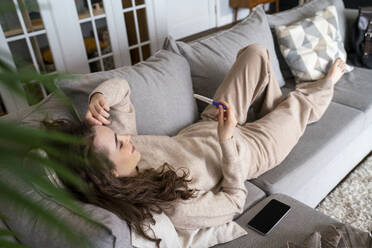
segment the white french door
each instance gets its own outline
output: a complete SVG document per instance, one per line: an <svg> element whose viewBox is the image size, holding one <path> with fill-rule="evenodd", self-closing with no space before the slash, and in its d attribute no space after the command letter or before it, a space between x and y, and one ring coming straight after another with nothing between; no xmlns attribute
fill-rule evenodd
<svg viewBox="0 0 372 248"><path fill-rule="evenodd" d="M50 18L50 14L44 9L40 9L39 3L35 0L2 0L2 4L9 10L0 12L0 42L1 56L9 65L19 69L32 68L39 72L44 72L51 73L57 71L57 65L63 72L64 66L60 58L61 57L59 43L54 41L55 34L54 30L48 22ZM15 111L28 105L34 104L44 98L49 93L37 82L24 86L24 90L28 91L30 97L26 101L10 93L3 86L0 90L1 98L4 104L1 109L2 114Z"/></svg>
<svg viewBox="0 0 372 248"><path fill-rule="evenodd" d="M144 60L150 56L155 50L157 37L154 24L153 1L147 0L52 0L56 22L61 25L57 29L60 34L60 40L63 40L70 52L63 52L70 55L64 58L67 64L81 64L80 69L76 71L76 65L67 72L94 72L113 69L121 66L134 64ZM69 20L63 21L65 14L60 11L62 9L70 10L69 16ZM74 39L66 38L66 35ZM83 50L84 54L80 54Z"/></svg>
<svg viewBox="0 0 372 248"><path fill-rule="evenodd" d="M7 61L11 66L18 68L30 67L40 72L51 73L56 72L85 73L109 70L126 65L130 65L145 60L161 46L156 30L156 26L153 0L1 0L2 2L15 7L16 11L0 12L0 47L2 59ZM4 103L6 112L12 112L29 105L35 104L48 94L43 87L36 83L25 90L33 93L35 97L27 102L12 95L5 88L0 88L0 101Z"/></svg>
<svg viewBox="0 0 372 248"><path fill-rule="evenodd" d="M116 46L118 50L117 54L121 56L121 59L117 59L118 65L128 65L137 63L146 59L158 49L157 40L157 35L155 30L154 0L105 0L109 2L113 9L111 19L112 27L115 31L116 36L112 39L117 43Z"/></svg>

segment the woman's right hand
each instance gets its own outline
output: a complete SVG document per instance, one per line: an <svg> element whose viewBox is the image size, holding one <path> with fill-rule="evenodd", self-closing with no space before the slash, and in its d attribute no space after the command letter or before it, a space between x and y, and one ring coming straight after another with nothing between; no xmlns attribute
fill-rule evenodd
<svg viewBox="0 0 372 248"><path fill-rule="evenodd" d="M106 100L104 95L100 93L95 93L91 98L89 103L88 110L85 116L86 121L91 125L106 125L110 124L110 122L107 118L110 116L108 112L110 111L110 107L107 105Z"/></svg>
<svg viewBox="0 0 372 248"><path fill-rule="evenodd" d="M220 104L218 108L218 112L216 116L218 123L218 133L219 141L224 141L230 139L233 135L234 130L237 124L237 121L232 109L232 107L226 102L222 100L218 101L218 102L226 106L226 110L225 111L221 105Z"/></svg>

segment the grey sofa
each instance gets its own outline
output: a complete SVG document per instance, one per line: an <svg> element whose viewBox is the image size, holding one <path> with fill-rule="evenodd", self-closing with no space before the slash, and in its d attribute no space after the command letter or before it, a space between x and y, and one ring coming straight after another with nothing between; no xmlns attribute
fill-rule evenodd
<svg viewBox="0 0 372 248"><path fill-rule="evenodd" d="M312 209L372 150L372 70L355 67L354 71L344 76L336 86L334 98L322 119L318 122L308 126L305 133L291 153L280 165L257 178L246 182L248 194L244 212L235 219L246 229L245 223L269 200L275 198L285 202L293 207L293 214L268 237L262 237L251 230L248 235L218 247L283 247L287 240L302 242L307 235L327 224L334 224L338 222ZM85 75L77 88L75 82L65 82L61 86L76 104L86 100L87 94L96 85L106 79L116 76L121 76L140 83L130 85L133 92L133 100L142 96L140 91L146 88L146 77L138 76L145 65L153 69L154 63L162 64L165 71L167 67L167 62L177 63L179 68L186 68L187 73L183 73L177 79L188 84L187 74L199 68L187 67L179 55L185 55L182 47L169 41L165 46L170 52L161 52L146 62L132 69L127 67L108 72ZM63 239L51 230L47 230L39 223L30 227L31 223L35 223L35 216L29 216L21 210L17 210L9 203L0 203L0 213L10 218L3 225L25 236L17 240L32 247L68 247ZM90 238L95 247L131 247L129 230L127 224L112 213L93 206L85 205L84 206L102 226L94 228L95 237ZM37 126L47 114L49 118L72 117L63 107L55 96L51 95L38 105L7 116L3 119L25 124ZM62 216L71 220L80 232L85 233L94 232L85 228L81 219L44 197L46 208L59 210ZM294 85L281 60L280 52L275 51L284 77L282 90L284 95L293 90ZM356 11L342 9L345 17L342 35L348 34L348 29L357 15ZM191 106L183 125L187 125L195 121L195 106ZM145 111L149 109L139 101L134 102L136 110ZM33 189L29 189L28 194L40 200L40 193ZM140 113L137 122L143 123L149 117L144 113ZM140 133L151 133L150 127L141 124ZM220 31L205 38L210 40L229 31ZM272 26L278 16L267 16L268 23ZM83 114L86 102L76 107ZM174 97L183 98L182 94L187 91L186 87ZM176 84L174 89L169 86L168 90L173 92L180 87ZM182 115L183 112L175 111L173 115ZM169 101L164 107L174 107ZM329 0L315 0L327 4ZM203 106L199 104L199 114ZM294 9L298 14L302 10ZM237 55L231 53L231 58Z"/></svg>

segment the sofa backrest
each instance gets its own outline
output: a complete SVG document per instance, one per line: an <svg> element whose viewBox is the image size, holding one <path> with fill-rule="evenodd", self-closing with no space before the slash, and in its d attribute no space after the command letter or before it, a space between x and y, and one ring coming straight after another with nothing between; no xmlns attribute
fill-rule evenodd
<svg viewBox="0 0 372 248"><path fill-rule="evenodd" d="M274 47L273 38L267 20L265 13L262 6L258 6L244 20L232 27L226 30L222 30L197 39L187 43L180 41L174 41L170 36L165 42L163 48L179 54L185 57L190 65L194 91L198 94L212 98L219 86L227 75L235 61L238 51L249 45L256 43L260 44L267 48L269 54L270 60L276 79L281 87L285 83L280 70ZM200 112L204 109L206 105L198 101L198 105Z"/></svg>

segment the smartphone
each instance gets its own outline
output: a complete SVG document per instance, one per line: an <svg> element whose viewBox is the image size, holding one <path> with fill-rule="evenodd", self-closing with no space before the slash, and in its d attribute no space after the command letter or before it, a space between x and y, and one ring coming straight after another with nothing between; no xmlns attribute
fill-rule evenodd
<svg viewBox="0 0 372 248"><path fill-rule="evenodd" d="M291 208L291 207L277 200L273 199L264 206L260 211L260 212L255 215L248 223L248 227L258 232L263 235L265 235L269 234L274 227L286 216Z"/></svg>

